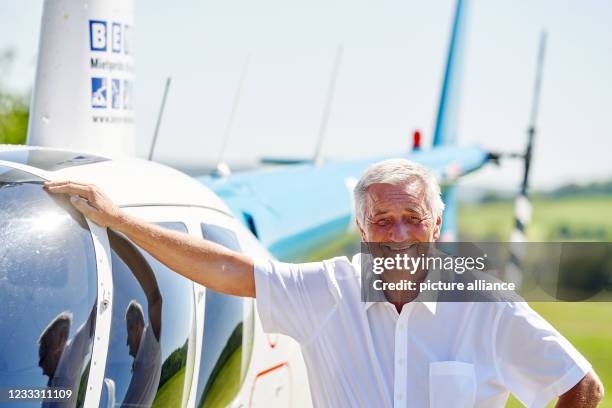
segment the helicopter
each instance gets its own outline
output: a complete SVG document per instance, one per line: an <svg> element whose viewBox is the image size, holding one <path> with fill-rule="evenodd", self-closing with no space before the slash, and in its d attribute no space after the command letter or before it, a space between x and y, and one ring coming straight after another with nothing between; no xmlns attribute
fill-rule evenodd
<svg viewBox="0 0 612 408"><path fill-rule="evenodd" d="M306 369L299 345L289 337L264 332L257 314L256 300L216 293L175 273L121 234L97 226L73 208L67 197L50 196L41 186L47 180L70 180L96 184L126 212L160 226L214 242L250 256L286 260L302 259L351 233L355 221L352 190L360 174L372 163L397 155L342 161L305 160L228 174L206 174L195 178L163 164L134 157L133 64L133 1L47 0L44 4L39 56L26 146L0 145L0 300L4 312L0 320L0 389L19 391L32 406L179 406L184 407L311 406ZM455 183L459 177L477 170L496 157L481 147L456 145L456 122L467 0L457 0L432 149L419 149L420 137L415 136L413 150L402 155L430 167L442 183L446 206L444 233L451 240L456 228ZM1 402L15 402L15 396L3 395Z"/></svg>

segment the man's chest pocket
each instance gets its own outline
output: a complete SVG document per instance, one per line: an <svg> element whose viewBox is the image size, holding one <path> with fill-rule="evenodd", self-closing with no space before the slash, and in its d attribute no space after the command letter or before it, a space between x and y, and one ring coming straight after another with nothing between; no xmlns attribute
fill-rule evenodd
<svg viewBox="0 0 612 408"><path fill-rule="evenodd" d="M446 408L450 407L459 408L466 408L475 406L476 388L476 377L474 367L472 364L456 361L443 361L441 362L432 362L429 366L429 392L430 408Z"/></svg>

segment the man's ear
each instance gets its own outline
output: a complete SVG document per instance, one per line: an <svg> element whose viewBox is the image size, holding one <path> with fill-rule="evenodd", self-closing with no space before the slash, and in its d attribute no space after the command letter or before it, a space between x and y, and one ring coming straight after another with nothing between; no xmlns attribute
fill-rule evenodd
<svg viewBox="0 0 612 408"><path fill-rule="evenodd" d="M439 214L436 219L436 222L434 227L433 240L436 241L439 239L440 235L442 220L441 216Z"/></svg>

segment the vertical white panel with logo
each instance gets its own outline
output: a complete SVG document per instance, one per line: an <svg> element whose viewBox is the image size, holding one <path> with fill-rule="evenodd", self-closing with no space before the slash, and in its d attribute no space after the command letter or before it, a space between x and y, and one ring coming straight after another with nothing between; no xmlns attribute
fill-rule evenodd
<svg viewBox="0 0 612 408"><path fill-rule="evenodd" d="M133 97L134 79L133 19L134 13L134 0L45 0L43 12L36 77L32 101L27 143L31 145L62 148L112 157L125 156L134 156L135 143Z"/></svg>

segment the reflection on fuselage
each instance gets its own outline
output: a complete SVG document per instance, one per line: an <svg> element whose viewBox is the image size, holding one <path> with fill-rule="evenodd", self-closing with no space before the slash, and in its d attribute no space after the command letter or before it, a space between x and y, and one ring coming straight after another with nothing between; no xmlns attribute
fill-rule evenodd
<svg viewBox="0 0 612 408"><path fill-rule="evenodd" d="M142 308L137 301L132 300L128 306L126 313L127 341L129 349L129 353L134 359L132 366L132 375L128 389L121 405L126 407L135 406L150 406L156 394L160 378L161 370L161 352L159 340L155 335L149 325L145 325Z"/></svg>
<svg viewBox="0 0 612 408"><path fill-rule="evenodd" d="M145 327L144 314L141 306L134 298L128 305L125 316L127 332L127 344L129 348L129 354L135 358L140 344Z"/></svg>
<svg viewBox="0 0 612 408"><path fill-rule="evenodd" d="M68 338L73 314L64 311L54 318L41 335L38 341L39 347L39 366L43 369L43 374L49 377L47 385L51 388L60 388L73 390L69 398L59 401L44 402L43 407L74 407L77 401L81 370L82 363L86 358L92 347L95 325L96 308L94 304L86 322L79 327L72 338Z"/></svg>
<svg viewBox="0 0 612 408"><path fill-rule="evenodd" d="M43 371L43 375L48 376L48 385L50 386L60 359L63 353L68 338L72 316L69 312L62 312L55 318L52 321L43 332L38 340L39 348L39 365Z"/></svg>
<svg viewBox="0 0 612 408"><path fill-rule="evenodd" d="M124 237L109 230L114 286L114 303L109 346L101 405L130 407L177 406L181 404L184 390L189 391L190 378L186 374L188 340L193 329L193 294L192 283L171 271L137 247ZM182 224L170 224L176 229L187 232Z"/></svg>
<svg viewBox="0 0 612 408"><path fill-rule="evenodd" d="M210 407L227 406L236 396L244 380L252 352L254 324L253 315L253 305L251 300L219 293L208 289L206 294L202 357L201 356L197 393L197 407ZM217 225L206 224L202 226L203 237L238 252L242 251L235 232Z"/></svg>
<svg viewBox="0 0 612 408"><path fill-rule="evenodd" d="M59 387L68 387L76 383L75 377L78 373L75 366L84 358L91 347L95 327L94 325L96 310L95 304L86 322L78 329L73 337L69 340L69 335L72 318L71 312L62 312L52 320L42 333L38 341L39 349L39 363L44 375L48 376L48 386Z"/></svg>
<svg viewBox="0 0 612 408"><path fill-rule="evenodd" d="M162 298L155 275L151 267L139 250L125 238L109 230L109 241L113 251L130 270L145 296L148 309L148 323L145 323L145 315L142 307L138 300L134 298L130 300L125 310L126 343L128 347L128 353L133 359L130 369L130 380L121 405L127 407L133 406L144 407L151 406L158 388L161 372L161 352L160 345L162 306Z"/></svg>
<svg viewBox="0 0 612 408"><path fill-rule="evenodd" d="M46 403L42 406L74 407L83 405L86 385L88 379L96 317L97 281L95 255L92 238L85 219L63 197L52 197L42 190L42 179L23 171L0 166L0 300L2 308L0 315L0 388L7 389L57 387L69 388L73 396L61 402Z"/></svg>

